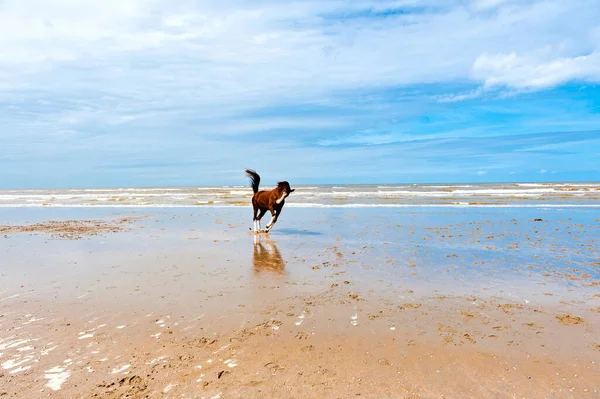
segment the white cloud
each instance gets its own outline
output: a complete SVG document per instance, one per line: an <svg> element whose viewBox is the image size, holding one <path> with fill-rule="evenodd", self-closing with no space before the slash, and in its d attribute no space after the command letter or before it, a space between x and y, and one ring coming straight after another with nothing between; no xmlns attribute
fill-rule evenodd
<svg viewBox="0 0 600 399"><path fill-rule="evenodd" d="M182 149L217 163L219 145L210 142L214 133L250 136L231 146L230 154L247 154L245 145L263 131L289 129L300 135L337 128L335 133L295 140L296 144L320 142L323 159L332 159L328 147L338 144L366 145L405 142L428 137L410 133L397 137L405 117L417 115L425 108L410 109L424 97L420 84L427 84L439 102L453 102L476 98L490 89L536 90L573 80L600 81L598 54L600 46L600 28L596 18L597 0L472 0L382 0L232 1L172 2L165 0L2 0L0 6L0 116L3 122L0 144L5 157L20 157L24 164L51 157L52 167L60 168L60 156L83 157L83 164L95 155L100 165L108 155L117 160L136 158L152 159L177 155ZM464 129L465 114L457 111L455 126L438 120L443 129ZM364 93L391 91L388 100L372 100ZM396 102L410 87L418 101ZM353 124L368 107L374 111L359 123ZM274 134L268 137L278 141L295 139ZM317 109L322 113L298 113L301 108ZM469 135L481 134L478 126ZM262 148L257 142L256 153Z"/></svg>
<svg viewBox="0 0 600 399"><path fill-rule="evenodd" d="M408 138L401 138L392 134L384 134L365 132L360 134L347 137L343 137L323 139L317 140L317 145L328 147L326 146L349 145L377 145L393 143L403 141L404 141ZM408 139L412 141L412 138Z"/></svg>
<svg viewBox="0 0 600 399"><path fill-rule="evenodd" d="M195 2L173 3L163 0L109 0L105 2L86 0L6 0L0 15L0 72L9 88L43 88L53 93L66 95L74 90L85 90L92 96L102 93L112 95L124 102L164 100L190 104L226 104L255 102L255 106L286 101L319 101L336 91L472 79L487 86L504 85L520 88L541 88L575 78L597 81L599 77L594 68L597 58L594 52L581 56L582 51L595 51L599 42L593 33L597 26L588 10L598 5L590 0L581 0L576 4L566 0L520 2L492 0L473 1L471 9L459 6L462 2L408 0L404 1L325 1ZM405 10L409 12L385 18L368 18L371 12ZM448 95L447 102L476 97L479 91L461 95ZM551 48L544 57L536 55L544 48ZM479 11L494 9L492 13Z"/></svg>
<svg viewBox="0 0 600 399"><path fill-rule="evenodd" d="M495 8L506 2L508 0L472 0L471 5L474 9L479 10L487 10Z"/></svg>
<svg viewBox="0 0 600 399"><path fill-rule="evenodd" d="M519 55L515 53L501 54L483 54L476 59L473 68L473 77L484 82L484 85L488 88L499 86L505 86L523 89L538 89L555 86L575 80L588 81L600 81L600 49L587 55L569 57L561 56L552 58L557 52L548 52L545 57L533 54Z"/></svg>
<svg viewBox="0 0 600 399"><path fill-rule="evenodd" d="M542 170L541 169L539 173L541 174L545 174L549 172L548 171L547 169L543 169Z"/></svg>
<svg viewBox="0 0 600 399"><path fill-rule="evenodd" d="M443 103L447 103L463 101L478 98L486 91L481 88L477 88L477 89L469 91L464 93L453 94L446 94L437 96L439 102Z"/></svg>
<svg viewBox="0 0 600 399"><path fill-rule="evenodd" d="M481 171L477 171L477 175L482 176L487 174L487 171L479 170Z"/></svg>

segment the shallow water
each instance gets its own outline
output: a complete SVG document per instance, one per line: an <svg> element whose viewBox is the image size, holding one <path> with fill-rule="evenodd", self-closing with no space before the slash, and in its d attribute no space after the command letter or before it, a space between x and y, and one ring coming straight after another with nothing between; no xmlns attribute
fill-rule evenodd
<svg viewBox="0 0 600 399"><path fill-rule="evenodd" d="M598 284L600 277L599 219L594 208L342 208L286 209L270 234L251 234L251 209L238 207L208 209L90 208L34 208L0 208L0 225L17 225L54 220L105 220L132 217L128 230L74 239L57 238L42 231L0 236L0 349L5 380L0 380L0 392L59 397L91 397L94 391L109 397L134 393L130 388L162 398L166 392L184 396L201 391L212 397L223 391L252 387L258 373L278 387L291 382L312 392L320 386L334 386L341 393L359 372L380 387L399 378L393 364L399 364L405 381L422 381L425 392L439 370L454 370L458 374L439 381L438 392L462 392L457 381L466 381L466 390L474 387L467 379L476 374L481 398L501 380L511 382L498 392L533 392L530 397L543 397L555 391L572 398L583 392L598 393L598 369L594 361L600 328ZM318 385L298 381L312 369ZM383 397L366 386L362 396ZM259 386L251 397L264 397ZM232 374L220 380L222 370ZM456 353L466 356L457 361Z"/></svg>
<svg viewBox="0 0 600 399"><path fill-rule="evenodd" d="M168 297L171 302L187 302L196 307L208 297L226 288L232 296L246 295L250 288L273 282L288 284L288 294L299 290L304 293L323 288L338 271L360 280L362 291L375 290L386 297L411 288L418 295L456 295L471 294L504 296L532 302L571 297L576 287L578 297L594 288L586 285L600 278L598 233L600 225L595 210L586 208L544 209L461 208L445 210L415 207L406 209L286 209L270 235L253 236L248 229L251 224L250 209L222 208L201 212L179 209L159 211L144 209L121 211L109 209L0 209L0 224L17 224L52 219L109 219L125 216L146 216L133 224L130 231L75 240L62 240L32 235L12 235L0 241L3 263L2 289L5 297L25 290L31 295L47 294L59 298L74 298L88 291L118 301L126 297L131 302L145 303L149 298ZM543 293L561 293L552 297Z"/></svg>

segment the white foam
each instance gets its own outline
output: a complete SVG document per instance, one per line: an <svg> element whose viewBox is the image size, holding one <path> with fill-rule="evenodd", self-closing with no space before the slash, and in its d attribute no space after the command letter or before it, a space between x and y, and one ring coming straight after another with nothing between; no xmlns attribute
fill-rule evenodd
<svg viewBox="0 0 600 399"><path fill-rule="evenodd" d="M27 370L31 368L31 366L27 365L28 366L24 366L18 367L10 371L10 374L16 374Z"/></svg>
<svg viewBox="0 0 600 399"><path fill-rule="evenodd" d="M126 364L119 367L114 368L111 372L111 374L115 374L120 373L130 368L130 364Z"/></svg>
<svg viewBox="0 0 600 399"><path fill-rule="evenodd" d="M23 323L23 325L27 325L37 321L43 320L45 318L39 318L31 317L27 322Z"/></svg>
<svg viewBox="0 0 600 399"><path fill-rule="evenodd" d="M161 356L151 360L150 362L146 362L146 364L151 365L152 365L166 358L166 356Z"/></svg>
<svg viewBox="0 0 600 399"><path fill-rule="evenodd" d="M230 344L226 345L225 345L221 347L217 350L212 353L215 354L216 354L228 348L229 346L230 348Z"/></svg>
<svg viewBox="0 0 600 399"><path fill-rule="evenodd" d="M170 391L175 385L171 384L169 384L163 389L163 393L166 393Z"/></svg>
<svg viewBox="0 0 600 399"><path fill-rule="evenodd" d="M288 206L307 207L307 200L321 206L352 205L363 208L364 204L352 204L351 201L370 202L375 206L389 205L382 202L396 200L407 206L415 206L414 200L433 200L444 197L465 198L472 199L483 196L495 199L506 197L511 202L533 198L542 198L565 202L600 198L600 183L520 183L516 184L493 184L385 185L309 186L303 187L299 186ZM250 206L250 202L243 204L238 203L240 199L247 199L252 193L249 187L228 186L224 187L169 188L125 188L91 189L17 190L0 190L0 207L88 207L111 208L172 208L223 207ZM344 197L348 202L341 204L332 204L339 197ZM229 199L237 203L228 204ZM585 205L578 202L574 205ZM447 207L453 205L441 204ZM219 201L214 200L220 197Z"/></svg>
<svg viewBox="0 0 600 399"><path fill-rule="evenodd" d="M44 356L48 355L49 353L58 347L58 345L56 345L49 348L45 349L41 351L41 355ZM50 344L47 345L51 345L51 342Z"/></svg>
<svg viewBox="0 0 600 399"><path fill-rule="evenodd" d="M253 193L251 189L247 189L249 190L233 190L229 192L229 194L234 195L249 195Z"/></svg>
<svg viewBox="0 0 600 399"><path fill-rule="evenodd" d="M3 301L16 298L20 296L20 294L16 294L6 297L0 299L0 302ZM1 203L0 206L1 207L2 207Z"/></svg>
<svg viewBox="0 0 600 399"><path fill-rule="evenodd" d="M8 360L2 363L2 368L5 370L9 370L22 365L28 362L33 359L32 355L27 357L23 358L22 359L18 358Z"/></svg>
<svg viewBox="0 0 600 399"><path fill-rule="evenodd" d="M29 342L31 342L31 339L22 339L18 340L10 341L6 343L0 344L0 350L4 350L18 347Z"/></svg>
<svg viewBox="0 0 600 399"><path fill-rule="evenodd" d="M45 385L55 391L60 390L62 386L70 376L71 372L59 366L56 366L44 372L46 373L44 376L49 382Z"/></svg>
<svg viewBox="0 0 600 399"><path fill-rule="evenodd" d="M303 313L298 316L299 321L295 322L295 326L296 325L298 326L302 324L305 318L305 314Z"/></svg>

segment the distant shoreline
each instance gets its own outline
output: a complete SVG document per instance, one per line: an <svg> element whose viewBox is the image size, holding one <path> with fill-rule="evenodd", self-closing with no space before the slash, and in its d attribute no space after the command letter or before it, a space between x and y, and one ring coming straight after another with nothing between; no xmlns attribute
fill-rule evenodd
<svg viewBox="0 0 600 399"><path fill-rule="evenodd" d="M293 186L298 189L286 201L288 207L313 208L368 208L372 207L393 208L416 207L536 207L595 207L600 205L600 183L522 183L500 184L489 183L485 184L369 185L317 185ZM54 189L0 189L0 207L154 207L165 208L194 207L225 207L248 206L253 191L247 186L214 187L86 188Z"/></svg>

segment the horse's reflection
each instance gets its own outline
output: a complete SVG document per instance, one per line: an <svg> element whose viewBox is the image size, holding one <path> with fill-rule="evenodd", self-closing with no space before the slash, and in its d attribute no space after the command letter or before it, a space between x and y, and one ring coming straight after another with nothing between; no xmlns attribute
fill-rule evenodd
<svg viewBox="0 0 600 399"><path fill-rule="evenodd" d="M268 235L262 235L258 234L254 236L253 264L255 272L259 273L262 272L268 272L278 274L283 274L285 271L285 263L277 247L271 240ZM269 249L264 247L262 241L266 243Z"/></svg>

